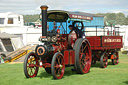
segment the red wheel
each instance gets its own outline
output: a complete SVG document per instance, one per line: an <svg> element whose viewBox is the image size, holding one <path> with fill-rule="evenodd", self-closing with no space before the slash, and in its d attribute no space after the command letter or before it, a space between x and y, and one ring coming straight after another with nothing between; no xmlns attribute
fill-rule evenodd
<svg viewBox="0 0 128 85"><path fill-rule="evenodd" d="M103 53L103 54L100 59L101 66L102 68L106 68L108 64L108 58L107 53Z"/></svg>
<svg viewBox="0 0 128 85"><path fill-rule="evenodd" d="M91 55L91 51L90 46L87 40L82 38L81 38L77 40L74 47L75 53L75 69L77 73L84 74L89 72L91 65L91 59L92 61Z"/></svg>
<svg viewBox="0 0 128 85"><path fill-rule="evenodd" d="M118 52L115 52L113 55L112 63L113 65L117 65L119 62L119 57Z"/></svg>
<svg viewBox="0 0 128 85"><path fill-rule="evenodd" d="M30 52L30 53L26 55L24 62L24 73L27 78L31 78L36 76L38 72L39 66L38 59L35 53L34 52Z"/></svg>
<svg viewBox="0 0 128 85"><path fill-rule="evenodd" d="M65 66L64 59L63 55L59 52L58 52L54 54L52 61L51 68L51 72L54 78L57 79L61 79L63 77L65 70Z"/></svg>

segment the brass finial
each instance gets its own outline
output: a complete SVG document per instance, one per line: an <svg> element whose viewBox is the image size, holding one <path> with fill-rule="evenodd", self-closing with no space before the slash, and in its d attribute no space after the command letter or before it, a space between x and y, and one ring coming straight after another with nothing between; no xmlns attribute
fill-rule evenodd
<svg viewBox="0 0 128 85"><path fill-rule="evenodd" d="M43 4L40 8L42 9L40 10L47 10L48 8L48 6L44 5Z"/></svg>

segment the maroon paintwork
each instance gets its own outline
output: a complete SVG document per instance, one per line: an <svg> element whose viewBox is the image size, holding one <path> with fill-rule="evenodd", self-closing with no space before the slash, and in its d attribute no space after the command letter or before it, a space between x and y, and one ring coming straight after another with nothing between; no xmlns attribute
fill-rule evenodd
<svg viewBox="0 0 128 85"><path fill-rule="evenodd" d="M91 46L91 50L103 50L114 49L118 49L122 48L122 36L87 36L89 37L85 37L89 40Z"/></svg>
<svg viewBox="0 0 128 85"><path fill-rule="evenodd" d="M85 16L73 14L69 14L70 19L71 18L78 19L91 20L93 20L93 17L87 16L83 15Z"/></svg>
<svg viewBox="0 0 128 85"><path fill-rule="evenodd" d="M68 64L73 65L75 62L75 51L73 50L66 50L65 52L64 50L64 54L65 64L68 65L70 65Z"/></svg>

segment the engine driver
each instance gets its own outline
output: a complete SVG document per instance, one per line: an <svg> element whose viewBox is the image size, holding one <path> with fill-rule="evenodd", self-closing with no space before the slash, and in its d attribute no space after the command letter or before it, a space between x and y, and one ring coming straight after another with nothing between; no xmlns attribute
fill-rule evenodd
<svg viewBox="0 0 128 85"><path fill-rule="evenodd" d="M83 38L83 36L85 36L84 32L79 29L75 27L72 26L74 25L70 25L68 26L71 31L70 30L70 34L74 29L75 33L76 31L78 35L78 38Z"/></svg>

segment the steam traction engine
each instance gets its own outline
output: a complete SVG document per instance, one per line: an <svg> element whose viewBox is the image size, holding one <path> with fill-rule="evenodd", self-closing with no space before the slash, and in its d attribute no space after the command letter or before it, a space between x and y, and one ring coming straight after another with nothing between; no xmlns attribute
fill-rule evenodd
<svg viewBox="0 0 128 85"><path fill-rule="evenodd" d="M91 63L91 52L90 45L88 41L88 40L81 38L78 39L78 36L76 32L74 31L73 31L69 34L59 34L60 30L58 29L56 33L55 29L51 30L53 31L47 32L47 16L50 18L54 17L54 14L59 17L58 18L57 20L57 16L55 20L57 22L62 19L65 21L66 18L67 19L68 19L68 17L65 12L64 14L59 13L55 14L49 13L49 15L47 15L47 6L41 6L42 14L42 35L39 40L44 44L42 45L37 45L36 49L35 50L35 54L34 52L30 52L26 57L24 61L24 72L26 77L28 78L35 77L37 74L40 66L42 66L45 70L47 73L51 73L55 79L61 79L63 76L65 71L65 67L68 66L74 66L76 72L82 74L88 73L90 69Z"/></svg>
<svg viewBox="0 0 128 85"><path fill-rule="evenodd" d="M42 14L42 35L39 40L42 42L42 43L35 48L35 54L34 52L30 52L25 58L24 63L24 72L26 77L29 78L35 77L37 75L39 68L39 67L43 67L47 73L52 74L55 79L61 79L63 76L65 71L65 67L70 66L74 66L74 70L79 74L84 74L89 72L91 65L91 63L96 63L96 61L100 61L101 65L101 67L106 68L108 64L108 59L110 59L112 60L112 64L114 65L118 64L118 58L119 60L118 51L122 46L122 37L120 36L86 36L86 38L82 37L80 37L80 35L77 31L73 30L68 34L66 29L62 25L64 23L66 23L66 27L67 29L67 23L71 23L68 21L72 21L72 24L74 27L80 27L79 29L84 31L84 27L85 29L83 22L87 20L91 21L93 19L92 15L90 15L86 13L72 12L56 10L52 10L47 12L47 6L41 6ZM48 27L51 27L47 25L47 20L53 22L54 24L54 26L52 30L51 31L47 31ZM61 26L56 27L56 22L60 23ZM61 32L60 27L63 29L62 33L59 32ZM82 24L79 26L78 25L78 24Z"/></svg>

